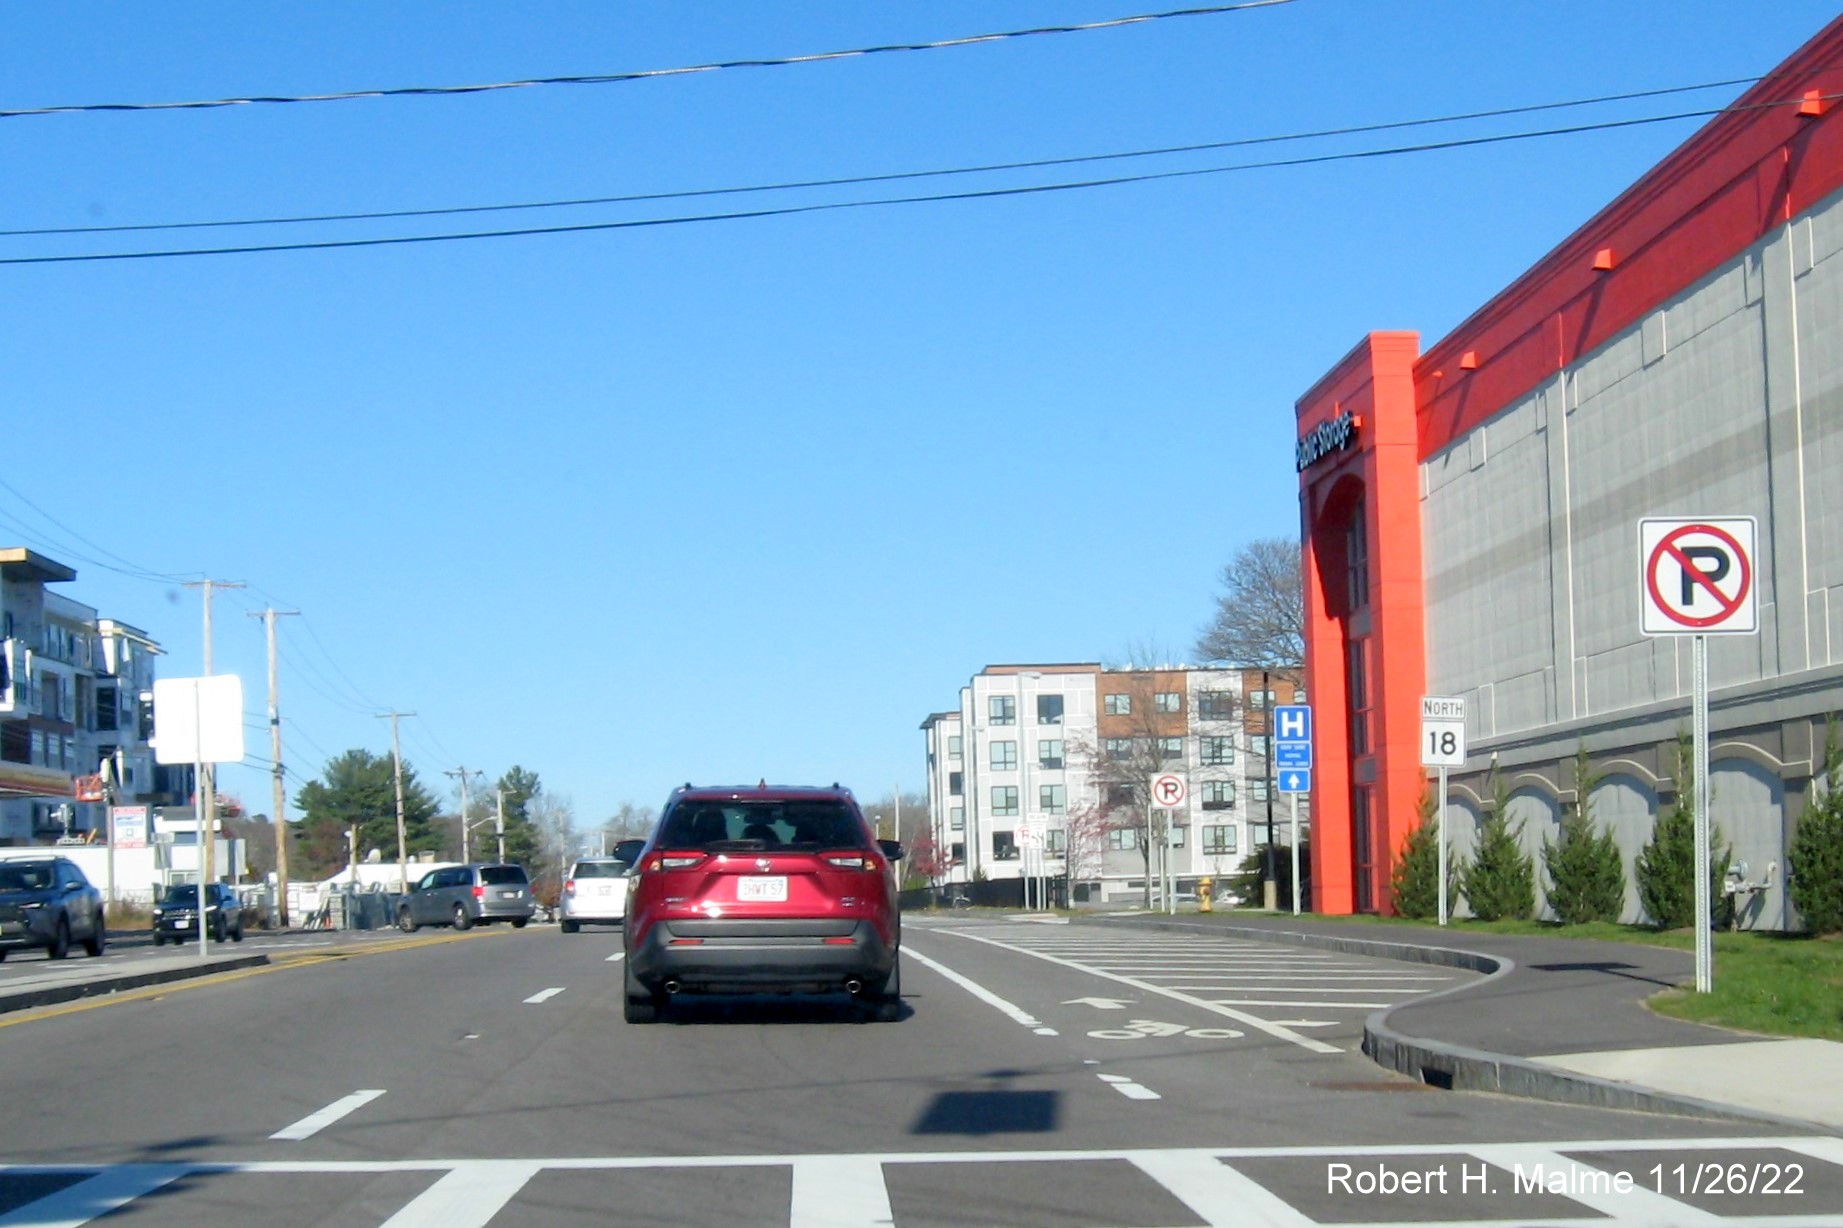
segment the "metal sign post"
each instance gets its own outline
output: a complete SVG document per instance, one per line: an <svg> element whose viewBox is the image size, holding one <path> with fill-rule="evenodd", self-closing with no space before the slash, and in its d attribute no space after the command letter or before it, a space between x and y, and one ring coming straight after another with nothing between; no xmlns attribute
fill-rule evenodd
<svg viewBox="0 0 1843 1228"><path fill-rule="evenodd" d="M1295 917L1301 914L1301 904L1300 849L1299 817L1299 793L1290 794L1292 913Z"/></svg>
<svg viewBox="0 0 1843 1228"><path fill-rule="evenodd" d="M1708 690L1706 637L1711 634L1757 634L1757 587L1754 583L1757 522L1753 517L1682 519L1645 518L1639 521L1639 552L1641 563L1641 631L1647 636L1692 636L1692 685L1691 708L1693 753L1694 865L1697 993L1711 993L1713 984L1710 790L1708 776Z"/></svg>
<svg viewBox="0 0 1843 1228"><path fill-rule="evenodd" d="M1277 781L1280 792L1291 795L1290 893L1293 915L1301 912L1300 841L1298 817L1298 798L1300 793L1309 792L1313 763L1312 740L1312 713L1309 705L1277 705L1272 708L1273 720L1270 729L1270 761L1281 768Z"/></svg>
<svg viewBox="0 0 1843 1228"><path fill-rule="evenodd" d="M1421 703L1422 730L1421 743L1422 767L1437 767L1438 783L1436 821L1436 835L1438 846L1438 924L1445 927L1449 920L1448 898L1449 854L1445 818L1448 796L1448 768L1463 765L1466 757L1465 704L1463 697L1425 696Z"/></svg>

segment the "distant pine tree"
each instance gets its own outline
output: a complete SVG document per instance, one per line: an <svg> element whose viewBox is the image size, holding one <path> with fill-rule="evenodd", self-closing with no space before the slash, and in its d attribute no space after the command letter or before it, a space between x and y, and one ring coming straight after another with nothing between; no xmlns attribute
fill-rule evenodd
<svg viewBox="0 0 1843 1228"><path fill-rule="evenodd" d="M1689 733L1679 732L1675 748L1674 801L1657 817L1650 840L1634 861L1634 875L1641 905L1653 925L1664 930L1693 926L1695 919L1694 864L1695 793L1694 758ZM1710 826L1712 912L1719 915L1724 899L1722 889L1732 851L1712 852L1721 846L1720 829Z"/></svg>
<svg viewBox="0 0 1843 1228"><path fill-rule="evenodd" d="M1592 815L1591 793L1601 779L1592 772L1591 760L1583 743L1577 753L1573 772L1576 801L1565 807L1557 842L1544 841L1543 858L1550 881L1548 901L1563 924L1578 924L1593 921L1617 921L1623 910L1625 880L1621 854L1610 832L1598 829Z"/></svg>
<svg viewBox="0 0 1843 1228"><path fill-rule="evenodd" d="M1827 724L1822 793L1812 795L1800 819L1787 854L1791 872L1787 880L1788 891L1808 930L1816 935L1843 931L1843 749L1839 745L1835 716Z"/></svg>
<svg viewBox="0 0 1843 1228"><path fill-rule="evenodd" d="M1473 860L1464 875L1464 892L1472 914L1480 920L1527 919L1535 914L1534 860L1520 846L1525 825L1520 821L1512 825L1509 819L1509 789L1494 763L1489 777L1494 806L1482 824Z"/></svg>
<svg viewBox="0 0 1843 1228"><path fill-rule="evenodd" d="M1437 801L1432 792L1424 787L1418 810L1420 821L1404 843L1392 870L1391 881L1394 909L1399 915L1417 920L1437 916L1439 911L1438 842ZM1449 913L1452 896L1452 883L1456 878L1449 863Z"/></svg>

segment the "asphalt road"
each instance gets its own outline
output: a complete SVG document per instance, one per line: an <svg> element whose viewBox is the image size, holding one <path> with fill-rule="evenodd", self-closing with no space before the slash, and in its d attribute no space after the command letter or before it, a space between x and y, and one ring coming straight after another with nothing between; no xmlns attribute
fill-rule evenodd
<svg viewBox="0 0 1843 1228"><path fill-rule="evenodd" d="M902 1020L875 1024L840 998L687 1001L656 1026L622 1023L618 932L551 928L377 935L329 945L298 937L273 942L271 967L0 1018L0 1224L77 1225L105 1215L135 1225L260 1222L266 1225L844 1225L1060 1227L1442 1222L1740 1224L1769 1213L1786 1225L1843 1223L1843 1145L1834 1140L1762 1139L1757 1128L1429 1090L1386 1075L1358 1052L1362 1017L1377 1006L1459 988L1469 974L1248 941L1133 933L1103 921L1069 924L959 914L908 920ZM1677 1190L1677 1164L1751 1164L1746 1196ZM1798 1192L1764 1193L1769 1165L1785 1186L1799 1165ZM1614 1170L1632 1174L1633 1190L1592 1188Z"/></svg>

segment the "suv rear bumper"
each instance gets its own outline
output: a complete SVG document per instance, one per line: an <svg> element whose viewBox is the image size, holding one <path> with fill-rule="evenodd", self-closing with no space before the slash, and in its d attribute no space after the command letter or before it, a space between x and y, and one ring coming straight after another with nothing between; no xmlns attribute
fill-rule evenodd
<svg viewBox="0 0 1843 1228"><path fill-rule="evenodd" d="M656 923L628 956L633 977L655 992L669 982L677 982L680 989L698 992L830 992L844 989L848 981L858 980L866 987L880 987L893 969L895 952L870 921L784 920L700 920Z"/></svg>

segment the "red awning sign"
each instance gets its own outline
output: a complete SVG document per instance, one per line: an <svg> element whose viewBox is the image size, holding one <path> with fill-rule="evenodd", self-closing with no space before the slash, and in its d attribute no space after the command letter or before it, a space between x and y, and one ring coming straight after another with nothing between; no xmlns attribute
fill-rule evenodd
<svg viewBox="0 0 1843 1228"><path fill-rule="evenodd" d="M1643 561L1643 632L1648 635L1711 634L1749 634L1757 632L1757 604L1753 557L1757 533L1755 520L1749 517L1688 520L1645 519L1640 521L1640 551Z"/></svg>

